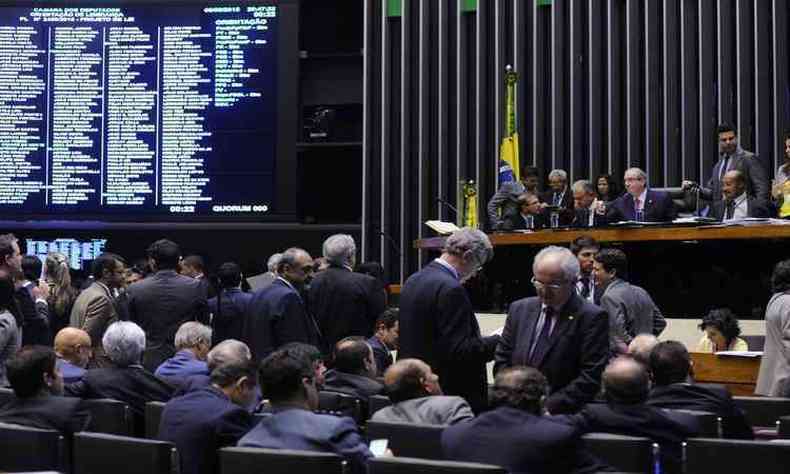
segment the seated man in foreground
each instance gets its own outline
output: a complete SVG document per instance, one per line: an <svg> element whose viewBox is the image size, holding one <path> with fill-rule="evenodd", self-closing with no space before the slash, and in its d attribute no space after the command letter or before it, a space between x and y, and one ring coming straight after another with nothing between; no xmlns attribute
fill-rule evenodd
<svg viewBox="0 0 790 474"><path fill-rule="evenodd" d="M57 358L57 365L62 375L64 384L68 384L76 382L82 379L86 368L92 356L91 343L91 339L87 332L73 327L67 327L60 330L55 337L54 342L54 348Z"/></svg>
<svg viewBox="0 0 790 474"><path fill-rule="evenodd" d="M315 385L315 374L313 366L306 358L294 356L287 351L276 351L260 363L259 380L265 398L270 400L272 407L272 413L264 417L261 422L239 441L238 446L277 449L292 449L335 453L345 458L350 464L354 473L364 473L366 469L366 462L372 455L352 419L312 413L318 406L318 391Z"/></svg>
<svg viewBox="0 0 790 474"><path fill-rule="evenodd" d="M375 358L371 346L361 337L352 336L343 339L337 343L335 353L334 368L326 373L324 390L348 394L366 401L371 395L383 394L384 386L375 379L377 372Z"/></svg>
<svg viewBox="0 0 790 474"><path fill-rule="evenodd" d="M373 414L372 420L376 421L449 425L471 419L474 415L469 405L463 398L455 396L444 396L439 383L439 378L426 363L417 359L404 359L397 362L386 371L384 379L389 397L394 404L380 410Z"/></svg>
<svg viewBox="0 0 790 474"><path fill-rule="evenodd" d="M521 366L503 369L497 374L490 404L494 408L472 420L447 427L442 434L442 446L447 459L458 461L479 462L502 466L511 472L542 473L595 472L591 458L580 449L582 431L565 416L543 416L543 403L548 393L548 384L546 378L534 368ZM589 464L587 470L581 467Z"/></svg>
<svg viewBox="0 0 790 474"><path fill-rule="evenodd" d="M214 474L216 470L216 451L221 447L233 445L253 427L253 419L247 408L256 402L257 372L253 362L247 361L243 363L230 363L219 366L212 371L210 386L190 392L167 403L163 411L159 429L158 439L173 442L178 450L181 466L180 474Z"/></svg>
<svg viewBox="0 0 790 474"><path fill-rule="evenodd" d="M82 400L61 396L63 391L63 381L60 371L56 366L56 357L51 348L40 346L25 346L6 363L7 375L15 395L14 399L0 408L0 422L27 426L43 429L52 429L68 435L81 431L86 427L90 419L90 414L82 405Z"/></svg>
<svg viewBox="0 0 790 474"><path fill-rule="evenodd" d="M164 361L155 371L155 375L176 386L182 385L187 378L194 375L209 375L209 370L206 361L207 355L211 347L212 331L210 327L194 321L190 321L181 325L175 335L174 344L177 352L174 356Z"/></svg>
<svg viewBox="0 0 790 474"><path fill-rule="evenodd" d="M693 384L693 366L688 351L682 343L675 341L666 341L658 344L650 354L650 368L654 384L647 405L661 408L697 410L713 413L722 418L722 430L724 438L754 439L753 431L740 408L735 404L730 393L724 385Z"/></svg>

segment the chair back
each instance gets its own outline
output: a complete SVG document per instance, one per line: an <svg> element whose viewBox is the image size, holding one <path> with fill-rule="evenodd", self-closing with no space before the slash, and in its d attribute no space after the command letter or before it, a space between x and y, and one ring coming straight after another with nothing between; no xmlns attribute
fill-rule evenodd
<svg viewBox="0 0 790 474"><path fill-rule="evenodd" d="M327 391L319 391L319 411L338 415L352 417L358 424L362 424L366 421L367 409L367 403L360 399L351 395L337 392Z"/></svg>
<svg viewBox="0 0 790 474"><path fill-rule="evenodd" d="M412 457L417 458L439 460L445 459L441 444L441 436L445 426L441 425L398 423L375 421L369 421L366 430L368 440L379 439L388 439L388 446L396 456Z"/></svg>
<svg viewBox="0 0 790 474"><path fill-rule="evenodd" d="M590 433L583 436L584 445L589 452L608 465L625 472L653 472L653 468L658 452L658 445L648 438L604 433Z"/></svg>
<svg viewBox="0 0 790 474"><path fill-rule="evenodd" d="M703 474L718 472L750 472L764 474L786 474L790 465L790 445L767 441L754 441L727 439L690 438L686 442L686 474Z"/></svg>
<svg viewBox="0 0 790 474"><path fill-rule="evenodd" d="M779 438L786 439L790 439L790 416L785 416L780 418L777 424L777 433Z"/></svg>
<svg viewBox="0 0 790 474"><path fill-rule="evenodd" d="M20 471L57 471L66 472L69 468L68 449L63 435L55 430L47 430L9 424L0 423L0 471L9 472Z"/></svg>
<svg viewBox="0 0 790 474"><path fill-rule="evenodd" d="M383 457L373 459L368 462L368 474L402 474L406 473L413 474L507 474L507 470L501 467L485 464L461 462L431 460L399 457Z"/></svg>
<svg viewBox="0 0 790 474"><path fill-rule="evenodd" d="M737 406L743 410L748 422L754 427L767 427L774 428L778 420L783 416L790 415L790 398L772 397L744 396L735 396L733 398Z"/></svg>
<svg viewBox="0 0 790 474"><path fill-rule="evenodd" d="M176 448L168 442L100 433L83 432L75 434L73 442L73 474L176 474L179 470L179 463Z"/></svg>
<svg viewBox="0 0 790 474"><path fill-rule="evenodd" d="M123 436L134 436L134 423L130 408L126 403L117 400L109 399L91 399L83 401L83 405L88 409L91 415L91 419L86 430L90 432L113 434Z"/></svg>
<svg viewBox="0 0 790 474"><path fill-rule="evenodd" d="M252 448L232 447L219 450L219 473L224 474L251 474L255 473L276 474L343 474L346 462L338 455L330 453L307 451Z"/></svg>
<svg viewBox="0 0 790 474"><path fill-rule="evenodd" d="M765 343L765 335L742 335L738 336L745 341L747 345L749 351L763 351Z"/></svg>
<svg viewBox="0 0 790 474"><path fill-rule="evenodd" d="M698 210L697 207L696 195L692 192L688 192L681 187L665 187L663 188L651 188L651 190L664 192L668 193L673 200L678 213L686 215L692 215Z"/></svg>
<svg viewBox="0 0 790 474"><path fill-rule="evenodd" d="M161 402L153 401L151 402L147 402L145 408L144 420L145 428L145 437L148 439L158 439L158 432L165 403Z"/></svg>
<svg viewBox="0 0 790 474"><path fill-rule="evenodd" d="M680 413L692 416L696 419L699 424L700 430L697 437L714 438L722 438L722 422L721 417L716 414L708 412L696 410L679 409L667 410L667 411Z"/></svg>
<svg viewBox="0 0 790 474"><path fill-rule="evenodd" d="M369 398L368 407L369 407L368 414L368 419L372 418L373 414L379 410L386 407L391 405L392 403L389 397L384 395L374 395Z"/></svg>
<svg viewBox="0 0 790 474"><path fill-rule="evenodd" d="M1 407L15 398L15 394L11 388L0 388L0 407Z"/></svg>

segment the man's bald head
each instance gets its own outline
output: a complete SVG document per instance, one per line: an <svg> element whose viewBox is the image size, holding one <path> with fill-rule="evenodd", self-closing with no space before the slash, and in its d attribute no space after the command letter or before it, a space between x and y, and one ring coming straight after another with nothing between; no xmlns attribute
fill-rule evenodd
<svg viewBox="0 0 790 474"><path fill-rule="evenodd" d="M243 342L233 339L227 339L214 347L207 355L207 364L210 371L218 367L229 363L242 365L252 359L250 348Z"/></svg>
<svg viewBox="0 0 790 474"><path fill-rule="evenodd" d="M605 369L602 376L602 381L605 394L609 402L623 404L635 404L644 402L647 398L649 390L649 381L647 369L644 365L630 357L622 356L613 360Z"/></svg>
<svg viewBox="0 0 790 474"><path fill-rule="evenodd" d="M387 391L391 400L396 403L407 400L433 395L441 395L442 393L438 378L432 371L429 365L418 359L402 359L389 367L384 375L384 380Z"/></svg>
<svg viewBox="0 0 790 474"><path fill-rule="evenodd" d="M73 364L84 368L87 364L91 354L91 339L87 332L73 327L68 327L59 331L56 335L54 341L54 350L57 356L68 361Z"/></svg>
<svg viewBox="0 0 790 474"><path fill-rule="evenodd" d="M650 355L653 349L658 343L657 337L651 334L640 334L635 337L628 346L628 354L632 356L636 360L646 366L649 366L650 360Z"/></svg>

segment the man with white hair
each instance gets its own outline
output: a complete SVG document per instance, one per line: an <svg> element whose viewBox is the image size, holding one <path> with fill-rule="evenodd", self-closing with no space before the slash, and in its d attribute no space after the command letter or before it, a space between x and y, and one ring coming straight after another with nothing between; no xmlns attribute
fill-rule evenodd
<svg viewBox="0 0 790 474"><path fill-rule="evenodd" d="M673 200L669 194L665 192L648 189L647 184L647 176L644 171L639 168L634 167L627 169L624 176L626 193L613 201L607 211L606 219L610 222L627 221L654 222L669 222L675 219L677 215L677 210Z"/></svg>
<svg viewBox="0 0 790 474"><path fill-rule="evenodd" d="M256 291L266 287L276 280L277 276L277 267L282 256L282 253L274 253L269 258L267 262L267 272L251 276L246 279L252 291Z"/></svg>
<svg viewBox="0 0 790 474"><path fill-rule="evenodd" d="M566 171L561 169L555 169L549 172L548 180L550 189L545 192L541 195L541 201L547 206L560 207L571 211L573 210L574 202L572 193L568 191L568 176Z"/></svg>
<svg viewBox="0 0 790 474"><path fill-rule="evenodd" d="M311 284L308 298L310 310L317 320L327 347L332 347L343 338L351 336L363 336L367 339L373 335L377 318L385 311L385 295L378 280L370 276L352 271L356 263L356 245L352 236L344 234L335 234L326 239L323 244L323 254L329 265L327 269L317 274Z"/></svg>
<svg viewBox="0 0 790 474"><path fill-rule="evenodd" d="M173 387L144 369L141 363L146 344L146 335L138 325L132 322L121 321L111 324L105 332L102 341L103 348L113 367L87 370L81 381L65 386L65 395L88 399L110 398L127 403L136 416L143 417L146 403L150 401L168 401L173 393Z"/></svg>
<svg viewBox="0 0 790 474"><path fill-rule="evenodd" d="M425 361L439 377L446 394L460 396L466 399L474 411L481 412L487 406L487 386L486 363L491 360L500 336L482 337L472 304L462 283L476 274L493 255L493 248L487 236L478 229L464 228L447 237L442 255L408 278L403 287L400 300L400 311L399 358L416 358Z"/></svg>
<svg viewBox="0 0 790 474"><path fill-rule="evenodd" d="M179 327L174 339L176 351L175 355L164 362L156 369L155 375L175 385L180 385L186 377L194 375L209 375L209 370L205 361L211 347L212 331L210 327L197 322L186 322Z"/></svg>
<svg viewBox="0 0 790 474"><path fill-rule="evenodd" d="M546 408L551 414L571 413L579 410L584 404L593 400L600 387L600 377L607 361L609 344L608 334L609 330L607 313L578 295L575 286L579 278L579 262L569 249L551 246L539 251L534 260L532 282L539 296L520 299L510 305L500 345L496 348L495 373L505 367L528 366L538 369L548 379L551 392L545 403Z"/></svg>

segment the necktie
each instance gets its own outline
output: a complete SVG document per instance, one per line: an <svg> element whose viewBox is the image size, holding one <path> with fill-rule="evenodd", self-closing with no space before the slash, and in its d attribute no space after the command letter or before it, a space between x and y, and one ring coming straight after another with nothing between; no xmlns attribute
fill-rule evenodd
<svg viewBox="0 0 790 474"><path fill-rule="evenodd" d="M582 284L581 296L586 299L589 297L590 291L590 280L588 277L584 277L580 280Z"/></svg>
<svg viewBox="0 0 790 474"><path fill-rule="evenodd" d="M726 202L726 207L725 220L729 220L733 219L734 215L735 202L732 200L730 200Z"/></svg>
<svg viewBox="0 0 790 474"><path fill-rule="evenodd" d="M547 306L545 310L545 317L544 324L539 335L537 335L537 340L532 350L529 360L529 365L535 367L540 363L548 350L552 323L554 314L554 310L550 307Z"/></svg>
<svg viewBox="0 0 790 474"><path fill-rule="evenodd" d="M719 181L722 181L725 174L726 174L730 157L729 155L725 155L724 158L720 171Z"/></svg>
<svg viewBox="0 0 790 474"><path fill-rule="evenodd" d="M553 206L559 206L561 198L561 194L559 193L554 193L553 200Z"/></svg>
<svg viewBox="0 0 790 474"><path fill-rule="evenodd" d="M534 229L534 218L532 215L528 215L526 218L526 225L527 229Z"/></svg>

